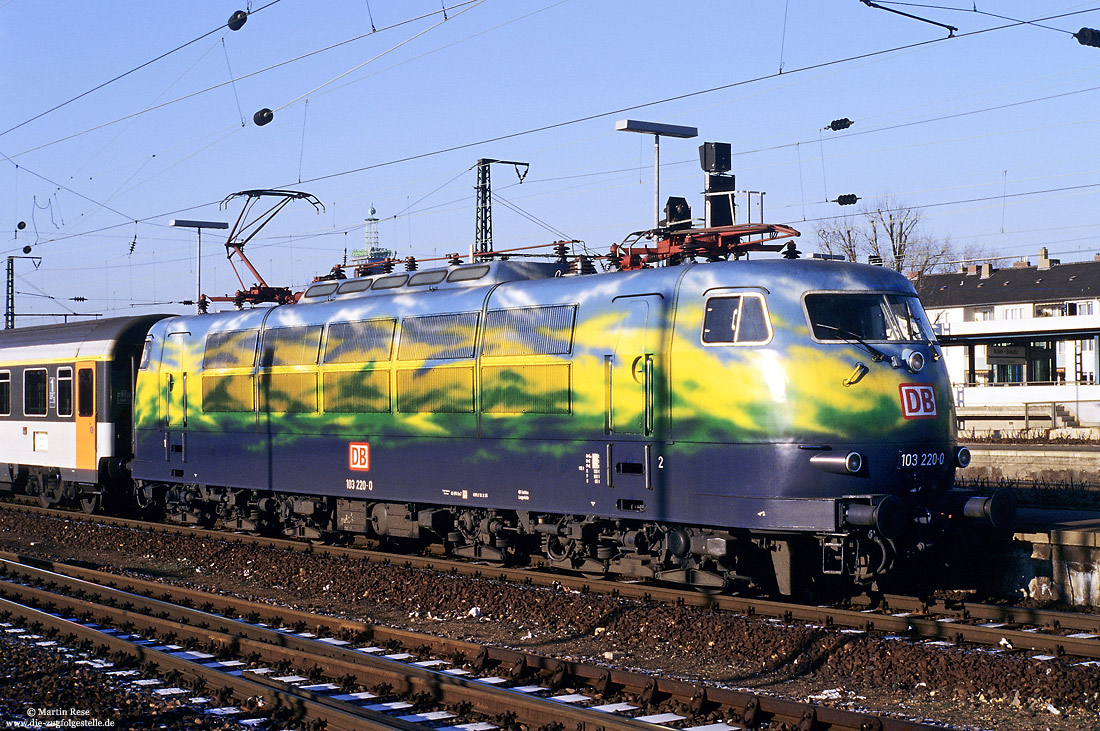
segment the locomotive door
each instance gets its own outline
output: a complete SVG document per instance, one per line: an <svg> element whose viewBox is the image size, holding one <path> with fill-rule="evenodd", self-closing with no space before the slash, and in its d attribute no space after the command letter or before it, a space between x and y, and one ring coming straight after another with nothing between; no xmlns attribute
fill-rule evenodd
<svg viewBox="0 0 1100 731"><path fill-rule="evenodd" d="M165 450L165 461L174 461L173 455L186 462L184 429L187 425L187 373L184 366L186 332L167 334L164 346L165 351L163 361L167 367L161 373L164 398Z"/></svg>
<svg viewBox="0 0 1100 731"><path fill-rule="evenodd" d="M605 357L608 373L607 433L650 437L654 431L655 358L661 335L658 319L661 313L661 295L640 295L614 298L613 303L622 309L623 315L614 342L614 353Z"/></svg>
<svg viewBox="0 0 1100 731"><path fill-rule="evenodd" d="M97 411L95 363L90 361L76 362L76 413L75 418L76 440L76 470L97 470L96 447L96 423Z"/></svg>
<svg viewBox="0 0 1100 731"><path fill-rule="evenodd" d="M164 361L168 367L167 372L163 374L165 394L165 423L169 430L176 428L186 427L187 421L186 379L187 375L183 365L184 351L184 339L187 333L168 333L164 347L166 351Z"/></svg>

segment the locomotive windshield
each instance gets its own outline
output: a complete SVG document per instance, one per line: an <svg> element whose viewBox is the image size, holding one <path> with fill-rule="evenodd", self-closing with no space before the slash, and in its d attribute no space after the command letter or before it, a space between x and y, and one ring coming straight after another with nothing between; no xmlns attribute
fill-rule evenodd
<svg viewBox="0 0 1100 731"><path fill-rule="evenodd" d="M935 342L933 330L917 297L913 295L873 293L821 293L806 295L805 302L815 339L826 341L844 341L852 338L867 341Z"/></svg>

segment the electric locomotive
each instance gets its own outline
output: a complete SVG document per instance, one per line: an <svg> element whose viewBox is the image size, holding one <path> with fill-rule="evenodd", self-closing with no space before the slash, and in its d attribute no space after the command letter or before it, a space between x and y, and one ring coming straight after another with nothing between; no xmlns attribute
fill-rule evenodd
<svg viewBox="0 0 1100 731"><path fill-rule="evenodd" d="M650 247L616 249L620 271L588 275L564 262L485 261L403 273L391 272L313 284L295 304L236 312L159 319L150 326L136 375L133 473L136 502L178 521L317 538L362 534L397 541L437 541L456 554L492 561L518 561L537 553L566 570L654 578L713 588L752 584L785 594L828 577L866 584L888 575L904 559L970 520L1003 524L1011 515L1004 501L953 492L954 470L969 459L957 442L949 380L931 327L909 280L890 269L851 263L791 258L701 262L697 256L706 246L714 258L779 247L745 237L798 234L785 226L744 226L678 231Z"/></svg>

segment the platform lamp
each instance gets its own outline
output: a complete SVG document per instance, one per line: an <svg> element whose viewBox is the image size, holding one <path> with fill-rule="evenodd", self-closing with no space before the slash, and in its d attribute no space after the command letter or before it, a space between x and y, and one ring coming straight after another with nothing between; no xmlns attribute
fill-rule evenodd
<svg viewBox="0 0 1100 731"><path fill-rule="evenodd" d="M201 231L203 228L214 229L228 229L229 225L227 222L180 219L172 219L169 223L170 227L193 228L197 230L197 262L196 275L197 291L196 302L197 312L201 314L203 310L202 299L201 276Z"/></svg>
<svg viewBox="0 0 1100 731"><path fill-rule="evenodd" d="M693 138L698 136L698 130L694 127L683 126L625 119L617 121L615 127L617 131L625 131L654 135L655 151L655 191L654 195L655 207L655 228L660 228L660 214L661 210L660 201L659 171L660 159L660 137Z"/></svg>

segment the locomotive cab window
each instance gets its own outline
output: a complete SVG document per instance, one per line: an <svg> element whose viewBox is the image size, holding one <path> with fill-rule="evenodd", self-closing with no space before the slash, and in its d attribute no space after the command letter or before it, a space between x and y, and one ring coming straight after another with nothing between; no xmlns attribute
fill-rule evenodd
<svg viewBox="0 0 1100 731"><path fill-rule="evenodd" d="M935 342L935 337L932 328L916 295L868 293L817 293L805 295L805 304L814 338L821 341L847 341L854 340L889 342Z"/></svg>
<svg viewBox="0 0 1100 731"><path fill-rule="evenodd" d="M11 414L11 376L10 372L0 372L0 416L7 416Z"/></svg>
<svg viewBox="0 0 1100 731"><path fill-rule="evenodd" d="M58 368L57 379L57 416L66 417L72 416L73 412L73 380L72 369L67 367Z"/></svg>
<svg viewBox="0 0 1100 731"><path fill-rule="evenodd" d="M763 344L771 339L771 329L767 311L763 297L755 293L713 297L706 302L702 339L705 344Z"/></svg>

